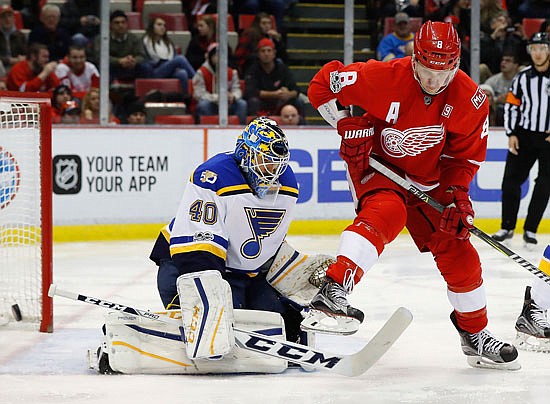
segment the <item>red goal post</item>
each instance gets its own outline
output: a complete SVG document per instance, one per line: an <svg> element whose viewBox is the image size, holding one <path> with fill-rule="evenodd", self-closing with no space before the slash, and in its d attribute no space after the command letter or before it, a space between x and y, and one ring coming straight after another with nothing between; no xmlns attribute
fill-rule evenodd
<svg viewBox="0 0 550 404"><path fill-rule="evenodd" d="M53 259L52 254L52 178L51 115L50 95L42 93L27 93L0 91L0 325L37 328L42 332L53 332L53 301L48 295L48 290L52 280Z"/></svg>

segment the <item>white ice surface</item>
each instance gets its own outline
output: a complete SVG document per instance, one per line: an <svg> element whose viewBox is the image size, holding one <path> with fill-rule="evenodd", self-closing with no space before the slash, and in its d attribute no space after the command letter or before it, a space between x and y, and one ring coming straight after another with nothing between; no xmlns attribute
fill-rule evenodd
<svg viewBox="0 0 550 404"><path fill-rule="evenodd" d="M408 236L400 236L385 252L374 268L369 272L350 297L352 303L366 312L366 322L353 337L320 337L318 345L336 352L352 352L369 339L398 306L408 307L414 315L413 323L387 354L365 374L354 379L323 372L307 373L293 368L279 375L171 376L122 375L112 376L99 375L87 369L85 350L98 346L104 310L94 306L55 297L55 332L51 334L17 330L12 325L0 328L0 403L60 404L65 403L259 403L263 404L394 403L485 404L500 403L550 403L550 355L520 351L522 367L519 371L482 370L469 367L460 349L458 334L449 320L450 308L444 283L428 254L419 254ZM54 246L54 282L61 288L145 309L158 310L162 308L156 290L156 269L147 258L153 241L126 242L64 243ZM489 329L498 336L511 342L515 336L514 323L522 305L524 290L533 277L529 272L478 240L474 240L484 264L484 278L488 297ZM339 238L322 236L288 238L295 247L308 252L335 253ZM544 248L550 241L550 235L541 235L535 252L525 251L517 235L510 248L537 266Z"/></svg>

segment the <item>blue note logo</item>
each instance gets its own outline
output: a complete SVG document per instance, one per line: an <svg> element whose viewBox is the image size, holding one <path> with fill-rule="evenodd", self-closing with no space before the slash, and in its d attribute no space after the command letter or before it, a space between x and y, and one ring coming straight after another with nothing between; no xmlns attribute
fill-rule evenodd
<svg viewBox="0 0 550 404"><path fill-rule="evenodd" d="M17 161L12 154L0 146L0 209L6 208L15 197L19 189L21 172Z"/></svg>
<svg viewBox="0 0 550 404"><path fill-rule="evenodd" d="M253 259L259 256L262 250L262 240L275 232L281 223L285 215L286 211L284 210L274 209L256 208L244 207L245 211L252 234L252 238L246 240L241 247L241 254L248 259Z"/></svg>

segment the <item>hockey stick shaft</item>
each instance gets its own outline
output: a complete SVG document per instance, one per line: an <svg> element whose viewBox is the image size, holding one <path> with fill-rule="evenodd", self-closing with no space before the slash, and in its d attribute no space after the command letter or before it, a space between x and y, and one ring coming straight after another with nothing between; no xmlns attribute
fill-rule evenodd
<svg viewBox="0 0 550 404"><path fill-rule="evenodd" d="M439 212L443 212L445 206L414 185L409 181L397 174L389 168L372 157L369 157L369 165L377 171L414 195L435 209ZM537 267L502 244L475 226L468 230L477 237L488 244L495 249L510 258L518 264L545 282L550 284L550 276L543 272Z"/></svg>
<svg viewBox="0 0 550 404"><path fill-rule="evenodd" d="M408 326L412 320L412 314L405 308L399 308L379 331L361 351L351 355L334 354L327 351L273 338L269 336L246 330L234 328L236 343L240 348L307 366L347 376L358 376L366 371L386 352ZM177 326L179 328L183 327L181 321L162 314L155 313L93 297L59 289L53 284L49 288L48 297L58 296L95 305L102 308L114 310Z"/></svg>

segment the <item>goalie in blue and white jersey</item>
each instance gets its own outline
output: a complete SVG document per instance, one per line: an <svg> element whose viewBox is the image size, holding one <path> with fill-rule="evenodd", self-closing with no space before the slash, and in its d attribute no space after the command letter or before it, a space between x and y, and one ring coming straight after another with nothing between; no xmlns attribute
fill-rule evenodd
<svg viewBox="0 0 550 404"><path fill-rule="evenodd" d="M182 302L197 293L199 303L211 310L224 305L224 288L217 289L204 299L211 281L217 284L219 276L230 285L229 297L232 301L232 308L268 311L280 313L284 320L288 340L298 341L302 305L308 304L307 293L300 299L300 293L307 289L317 290L309 281L312 261L317 267L328 266L329 256L317 256L313 259L297 252L284 241L290 224L298 197L298 188L295 175L288 165L290 154L288 143L284 133L273 120L263 117L253 120L238 137L235 150L214 156L196 168L187 184L175 219L161 231L150 257L159 267L157 282L160 295L165 308L181 308L185 324L186 310L190 310L189 317L198 316L193 310L197 302ZM216 320L217 332L221 328Z"/></svg>

